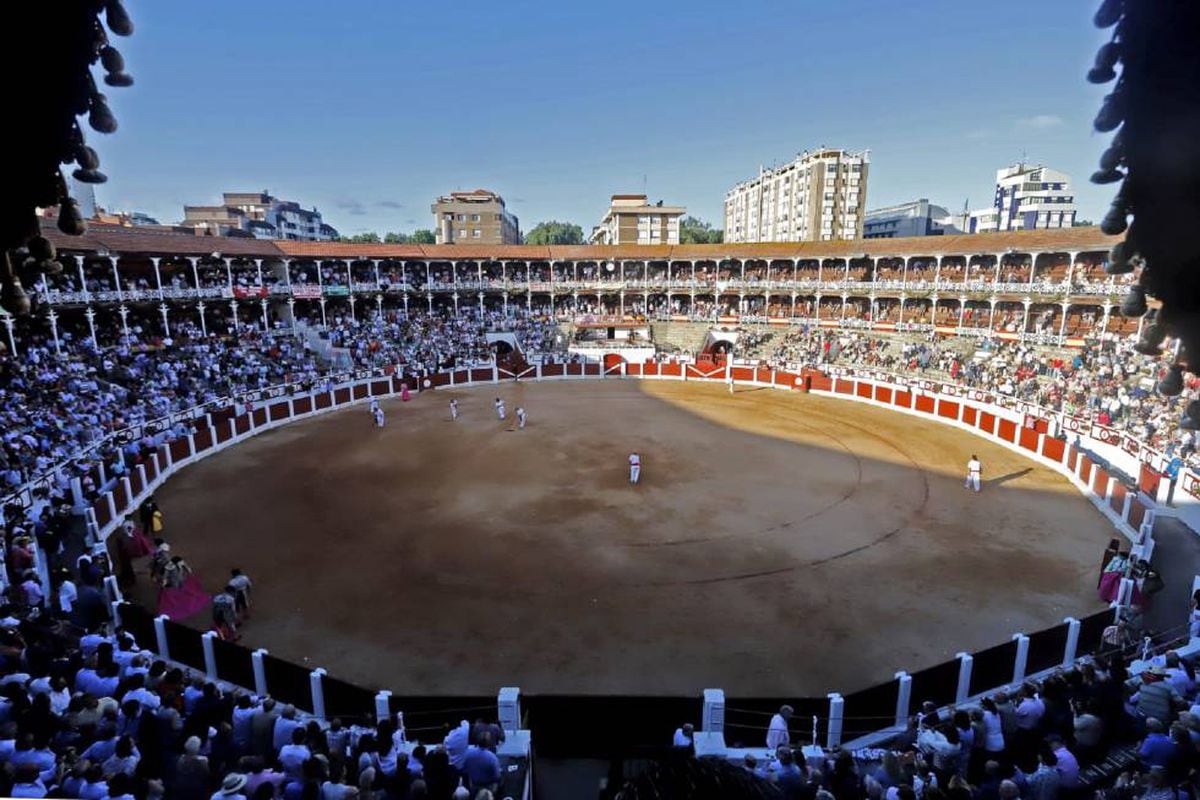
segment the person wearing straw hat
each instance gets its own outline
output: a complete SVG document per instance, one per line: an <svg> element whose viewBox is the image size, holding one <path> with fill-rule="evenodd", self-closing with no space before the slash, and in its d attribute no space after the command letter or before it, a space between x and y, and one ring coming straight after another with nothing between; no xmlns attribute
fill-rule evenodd
<svg viewBox="0 0 1200 800"><path fill-rule="evenodd" d="M245 799L244 789L247 783L247 778L244 774L236 773L229 773L223 780L220 789L212 795L212 800L229 800L232 798L241 798Z"/></svg>

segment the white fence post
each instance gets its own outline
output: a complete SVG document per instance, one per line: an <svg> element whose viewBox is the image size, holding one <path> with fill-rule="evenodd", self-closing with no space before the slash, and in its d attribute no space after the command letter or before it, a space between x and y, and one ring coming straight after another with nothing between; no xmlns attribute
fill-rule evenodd
<svg viewBox="0 0 1200 800"><path fill-rule="evenodd" d="M202 645L206 676L210 682L214 682L218 679L216 662L213 641L217 635L214 631L207 631L202 634Z"/></svg>
<svg viewBox="0 0 1200 800"><path fill-rule="evenodd" d="M314 716L321 721L326 721L326 712L323 688L323 678L326 674L325 668L316 668L310 674L310 687L312 698L312 708Z"/></svg>
<svg viewBox="0 0 1200 800"><path fill-rule="evenodd" d="M261 697L265 697L268 693L268 687L265 672L264 656L268 654L267 649L260 648L255 650L251 654L252 666L255 685L255 693Z"/></svg>
<svg viewBox="0 0 1200 800"><path fill-rule="evenodd" d="M1012 637L1017 643L1017 650L1014 662L1013 678L1012 683L1019 684L1023 682L1025 678L1028 658L1029 645L1030 641L1028 636L1022 633L1017 633Z"/></svg>
<svg viewBox="0 0 1200 800"><path fill-rule="evenodd" d="M973 667L973 656L965 652L960 652L956 654L960 664L959 674L956 695L956 704L963 704L969 695L969 692Z"/></svg>
<svg viewBox="0 0 1200 800"><path fill-rule="evenodd" d="M123 600L123 595L119 587L115 575L104 576L103 582L109 602L119 602Z"/></svg>
<svg viewBox="0 0 1200 800"><path fill-rule="evenodd" d="M390 719L390 700L391 694L390 690L380 690L375 697L375 709L377 721L381 721Z"/></svg>
<svg viewBox="0 0 1200 800"><path fill-rule="evenodd" d="M1135 582L1129 578L1122 578L1119 587L1117 601L1122 608L1131 605L1132 599L1132 593Z"/></svg>
<svg viewBox="0 0 1200 800"><path fill-rule="evenodd" d="M1064 622L1068 625L1067 638L1062 665L1065 669L1072 665L1076 658L1081 627L1081 623L1078 619L1071 617L1065 617Z"/></svg>
<svg viewBox="0 0 1200 800"><path fill-rule="evenodd" d="M120 609L122 602L120 601L114 601L110 603L111 613L114 625L119 626L123 625Z"/></svg>
<svg viewBox="0 0 1200 800"><path fill-rule="evenodd" d="M895 727L906 728L911 707L912 677L905 671L899 671L895 673L895 678L898 682L898 690L895 717Z"/></svg>
<svg viewBox="0 0 1200 800"><path fill-rule="evenodd" d="M520 693L519 687L502 687L499 692L497 700L498 706L498 719L501 729L506 732L515 731L521 729L519 697Z"/></svg>
<svg viewBox="0 0 1200 800"><path fill-rule="evenodd" d="M154 624L158 654L161 659L165 661L170 661L170 655L165 625L166 621L170 618L164 615L159 615L154 618Z"/></svg>
<svg viewBox="0 0 1200 800"><path fill-rule="evenodd" d="M844 700L840 693L828 693L829 703L829 715L827 733L827 750L840 746L842 737L844 708Z"/></svg>
<svg viewBox="0 0 1200 800"><path fill-rule="evenodd" d="M710 733L723 733L725 718L725 696L722 689L704 689L703 694L702 731Z"/></svg>

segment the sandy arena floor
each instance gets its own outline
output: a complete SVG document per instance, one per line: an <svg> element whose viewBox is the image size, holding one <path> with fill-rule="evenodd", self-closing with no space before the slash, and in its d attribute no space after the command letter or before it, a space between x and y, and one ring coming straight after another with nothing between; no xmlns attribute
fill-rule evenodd
<svg viewBox="0 0 1200 800"><path fill-rule="evenodd" d="M255 613L242 642L327 670L336 677L409 694L491 694L502 684L530 693L697 695L704 687L722 687L732 696L782 696L853 690L1010 638L1098 608L1094 572L1112 529L1061 477L1003 448L942 425L846 401L768 390L740 389L732 398L723 385L615 380L517 385L421 395L409 403L387 402L388 427L375 429L364 406L273 431L186 469L159 492L169 539L212 590L238 565L256 580ZM973 451L984 463L985 490L977 496L962 488L964 465ZM644 455L642 485L628 485L626 458L633 449ZM509 422L499 423L491 405L497 393L508 402ZM530 412L528 429L516 432L512 412L520 404ZM446 404L457 396L462 417L451 423Z"/></svg>

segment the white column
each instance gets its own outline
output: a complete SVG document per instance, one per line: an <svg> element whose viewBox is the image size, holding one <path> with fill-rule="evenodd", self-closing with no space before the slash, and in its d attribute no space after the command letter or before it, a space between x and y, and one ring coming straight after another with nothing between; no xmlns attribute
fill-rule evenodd
<svg viewBox="0 0 1200 800"><path fill-rule="evenodd" d="M214 647L213 642L217 634L213 631L207 631L202 634L202 645L206 676L207 680L214 683L218 678Z"/></svg>
<svg viewBox="0 0 1200 800"><path fill-rule="evenodd" d="M520 708L519 701L520 691L519 687L502 687L499 692L497 700L498 714L498 721L502 731L508 732L520 730Z"/></svg>
<svg viewBox="0 0 1200 800"><path fill-rule="evenodd" d="M325 668L317 668L310 673L310 688L312 699L312 705L313 715L318 719L322 721L326 720L326 712L323 688L323 677L327 674Z"/></svg>
<svg viewBox="0 0 1200 800"><path fill-rule="evenodd" d="M1012 684L1021 684L1025 679L1030 639L1027 635L1019 633L1012 636L1013 640L1017 641L1017 649L1015 657Z"/></svg>
<svg viewBox="0 0 1200 800"><path fill-rule="evenodd" d="M1076 658L1080 634L1081 624L1078 619L1071 617L1065 617L1064 622L1068 625L1067 638L1062 665L1064 669L1068 668L1072 665Z"/></svg>
<svg viewBox="0 0 1200 800"><path fill-rule="evenodd" d="M725 696L722 689L704 689L703 694L703 706L701 730L707 733L723 733L725 721Z"/></svg>
<svg viewBox="0 0 1200 800"><path fill-rule="evenodd" d="M156 285L160 300L163 300L163 290L161 278L160 265L161 257L150 257L153 265L156 281Z"/></svg>
<svg viewBox="0 0 1200 800"><path fill-rule="evenodd" d="M268 687L265 672L264 656L268 654L267 650L262 648L258 648L251 653L252 665L255 687L255 693L261 697L265 697L268 693Z"/></svg>
<svg viewBox="0 0 1200 800"><path fill-rule="evenodd" d="M375 711L377 721L389 720L391 716L390 709L390 704L391 690L380 690L375 697Z"/></svg>
<svg viewBox="0 0 1200 800"><path fill-rule="evenodd" d="M168 617L164 615L160 615L154 618L154 625L158 652L158 656L165 661L170 661L170 656L165 626Z"/></svg>
<svg viewBox="0 0 1200 800"><path fill-rule="evenodd" d="M55 348L56 354L61 354L61 346L58 331L57 323L59 316L55 310L51 308L48 314L48 319L50 323L52 336Z"/></svg>
<svg viewBox="0 0 1200 800"><path fill-rule="evenodd" d="M898 691L894 725L899 728L906 728L911 705L912 677L905 671L895 672L895 677L898 683Z"/></svg>
<svg viewBox="0 0 1200 800"><path fill-rule="evenodd" d="M826 749L832 749L840 746L842 738L844 710L844 700L840 693L828 693L829 705L829 713L826 745Z"/></svg>
<svg viewBox="0 0 1200 800"><path fill-rule="evenodd" d="M956 704L963 704L969 695L970 685L973 667L973 656L965 652L958 652L955 657L959 660L960 665L956 695Z"/></svg>
<svg viewBox="0 0 1200 800"><path fill-rule="evenodd" d="M15 338L14 329L15 321L12 315L6 314L3 319L7 332L9 343L10 351L14 356L18 354Z"/></svg>

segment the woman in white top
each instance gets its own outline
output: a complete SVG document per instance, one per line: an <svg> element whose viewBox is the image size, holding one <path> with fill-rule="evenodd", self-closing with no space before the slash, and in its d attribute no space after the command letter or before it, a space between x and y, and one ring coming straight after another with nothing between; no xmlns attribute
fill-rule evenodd
<svg viewBox="0 0 1200 800"><path fill-rule="evenodd" d="M985 731L984 748L989 753L999 753L1004 751L1005 745L1002 727L1002 721L995 702L992 698L988 697L982 700L980 704L983 714L983 720Z"/></svg>

